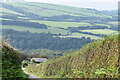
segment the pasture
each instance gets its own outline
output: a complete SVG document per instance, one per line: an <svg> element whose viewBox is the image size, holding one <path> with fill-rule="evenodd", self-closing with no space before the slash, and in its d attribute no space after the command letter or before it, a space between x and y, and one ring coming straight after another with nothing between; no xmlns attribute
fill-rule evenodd
<svg viewBox="0 0 120 80"><path fill-rule="evenodd" d="M78 38L87 37L85 38L90 37L92 39L100 39L102 37L99 37L91 35L79 33L72 33L71 35L67 36L59 36L62 38L70 37L71 38Z"/></svg>
<svg viewBox="0 0 120 80"><path fill-rule="evenodd" d="M86 32L90 32L94 34L103 34L107 35L116 33L118 32L113 30L107 29L98 29L94 30L81 30L79 31Z"/></svg>
<svg viewBox="0 0 120 80"><path fill-rule="evenodd" d="M79 22L63 22L53 21L49 21L35 20L30 20L28 21L35 22L36 22L47 25L47 26L56 27L66 28L70 27L74 27L87 26L93 26L89 23Z"/></svg>
<svg viewBox="0 0 120 80"><path fill-rule="evenodd" d="M46 29L36 28L25 27L21 26L16 26L8 25L4 25L3 24L2 29L12 29L18 31L29 31L33 33L49 33L50 32L54 34L59 34L59 33L63 35L65 35L69 32L66 30L55 28L50 28Z"/></svg>

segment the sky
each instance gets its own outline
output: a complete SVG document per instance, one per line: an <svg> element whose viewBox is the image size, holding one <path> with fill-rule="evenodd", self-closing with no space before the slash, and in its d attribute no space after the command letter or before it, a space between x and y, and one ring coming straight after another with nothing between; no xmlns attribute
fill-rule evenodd
<svg viewBox="0 0 120 80"><path fill-rule="evenodd" d="M35 2L49 3L56 4L58 4L71 6L83 8L90 8L100 10L114 10L118 8L118 1L120 0L26 0L24 1Z"/></svg>

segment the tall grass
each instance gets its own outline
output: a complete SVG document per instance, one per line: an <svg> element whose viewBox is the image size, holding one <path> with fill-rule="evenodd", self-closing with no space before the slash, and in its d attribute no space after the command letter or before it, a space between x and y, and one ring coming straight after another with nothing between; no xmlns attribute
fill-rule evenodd
<svg viewBox="0 0 120 80"><path fill-rule="evenodd" d="M109 78L116 78L118 77L117 73L118 75L118 35L113 35L101 40L99 40L92 43L86 45L79 51L72 54L69 54L57 59L49 61L45 63L40 64L39 66L33 65L30 64L27 69L27 71L34 74L38 76L44 77L48 77L67 78L96 78L100 77Z"/></svg>
<svg viewBox="0 0 120 80"><path fill-rule="evenodd" d="M15 79L19 78L20 79L26 78L27 80L27 75L25 75L21 68L21 66L20 53L13 49L13 47L12 47L6 43L5 43L1 41L0 45L2 45L2 48L0 47L2 50L0 51L2 54L2 80L4 80L12 78L13 79L14 78Z"/></svg>

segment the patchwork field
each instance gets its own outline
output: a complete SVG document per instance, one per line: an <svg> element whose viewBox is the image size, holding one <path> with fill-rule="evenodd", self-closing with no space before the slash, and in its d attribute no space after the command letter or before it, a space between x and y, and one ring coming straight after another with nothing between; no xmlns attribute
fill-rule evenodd
<svg viewBox="0 0 120 80"><path fill-rule="evenodd" d="M59 36L63 38L69 37L72 38L78 38L87 37L85 38L90 37L92 39L100 39L102 37L99 37L91 35L79 33L72 33L71 35L67 36Z"/></svg>
<svg viewBox="0 0 120 80"><path fill-rule="evenodd" d="M96 24L94 25L103 26L107 26L109 29L111 26L112 25L104 24Z"/></svg>
<svg viewBox="0 0 120 80"><path fill-rule="evenodd" d="M70 27L74 27L87 26L93 26L89 23L77 22L64 22L52 21L48 21L34 20L30 20L28 21L35 22L36 22L47 25L47 26L56 27L66 28Z"/></svg>
<svg viewBox="0 0 120 80"><path fill-rule="evenodd" d="M8 12L13 14L22 15L24 15L17 12L4 8L0 7L0 11L1 10L0 12L4 12L7 13Z"/></svg>
<svg viewBox="0 0 120 80"><path fill-rule="evenodd" d="M9 2L5 3L16 7L17 6L18 7L22 7L22 9L27 11L41 16L45 16L49 17L52 16L65 15L80 16L90 16L99 17L103 17L112 18L112 16L104 14L98 11L90 9L87 9L74 7L61 5L50 4L44 3L34 3L36 2L32 3L34 2L24 3L12 3L10 2L8 3Z"/></svg>
<svg viewBox="0 0 120 80"><path fill-rule="evenodd" d="M13 26L7 25L9 26L4 25L3 24L2 29L12 29L18 31L29 31L33 33L46 33L50 32L54 34L59 34L59 33L63 35L65 35L69 32L66 30L55 28L42 29L40 28L32 28L20 26Z"/></svg>
<svg viewBox="0 0 120 80"><path fill-rule="evenodd" d="M20 19L29 19L31 18L23 17L17 17Z"/></svg>
<svg viewBox="0 0 120 80"><path fill-rule="evenodd" d="M117 33L119 31L116 31L108 29L98 29L94 30L81 30L79 31L86 32L90 32L94 34L103 34L107 35Z"/></svg>
<svg viewBox="0 0 120 80"><path fill-rule="evenodd" d="M12 19L0 18L0 20L10 20ZM3 14L0 15L1 17L2 15Z"/></svg>
<svg viewBox="0 0 120 80"><path fill-rule="evenodd" d="M110 24L114 25L118 25L118 23L120 23L120 22L108 22Z"/></svg>
<svg viewBox="0 0 120 80"><path fill-rule="evenodd" d="M93 9L82 8L72 7L73 6L57 5L53 4L41 3L30 2L20 3L4 2L0 8L3 11L0 11L0 15L2 15L3 12L3 16L4 17L0 18L2 20L6 20L6 21L10 20L13 25L5 25L5 23L2 27L2 29L12 29L18 31L29 31L33 33L51 33L56 34L63 38L66 37L80 38L83 37L89 37L92 39L99 39L101 38L100 34L103 35L107 35L112 34L118 32L113 29L115 28L110 29L112 26L113 25L117 26L117 22L112 22L112 17L114 16L109 15ZM32 24L43 24L48 27L46 28L35 28L34 25L32 27L28 26L22 26L25 25L21 23L23 22L28 22ZM14 24L17 21L23 25L14 25ZM83 27L81 29L77 28L79 27ZM83 33L78 33L80 32L78 31L82 31ZM68 30L68 27L72 27L70 28ZM89 33L85 33L83 32L87 32ZM108 21L105 20L107 19ZM89 27L91 28L86 28ZM93 34L88 34L91 33ZM99 35L96 35L97 34Z"/></svg>

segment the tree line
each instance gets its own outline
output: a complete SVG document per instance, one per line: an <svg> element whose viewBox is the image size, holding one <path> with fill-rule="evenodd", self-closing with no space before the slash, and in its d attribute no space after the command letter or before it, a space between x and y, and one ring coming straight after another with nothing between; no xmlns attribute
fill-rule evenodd
<svg viewBox="0 0 120 80"><path fill-rule="evenodd" d="M39 48L43 49L58 50L62 50L62 51L66 50L79 49L84 45L93 41L92 39L83 37L81 38L67 38L53 37L54 34L50 33L32 33L28 31L26 32L15 31L10 29L6 29L2 31L3 35L3 38L8 41L12 46L13 44L13 47L15 47L21 50L27 51L33 49L41 49Z"/></svg>
<svg viewBox="0 0 120 80"><path fill-rule="evenodd" d="M40 28L47 29L48 26L47 26L43 24L32 22L25 21L27 22L23 21L25 22L21 21L16 21L6 20L2 20L2 25L11 25L22 26L36 28Z"/></svg>

